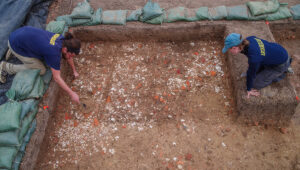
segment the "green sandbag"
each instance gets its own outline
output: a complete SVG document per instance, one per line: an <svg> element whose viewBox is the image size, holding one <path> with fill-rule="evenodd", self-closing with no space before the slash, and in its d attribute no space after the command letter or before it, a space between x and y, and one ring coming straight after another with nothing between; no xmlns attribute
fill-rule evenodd
<svg viewBox="0 0 300 170"><path fill-rule="evenodd" d="M280 6L278 11L272 14L268 14L267 18L266 19L266 20L271 21L277 20L284 19L288 18L292 16L287 6L286 5L282 5Z"/></svg>
<svg viewBox="0 0 300 170"><path fill-rule="evenodd" d="M72 22L70 26L74 27L79 26L81 26L90 22L91 22L91 19L72 19Z"/></svg>
<svg viewBox="0 0 300 170"><path fill-rule="evenodd" d="M26 97L26 99L33 98L37 99L43 96L44 92L44 82L42 78L40 77L42 76L38 76L35 82L34 86L32 90Z"/></svg>
<svg viewBox="0 0 300 170"><path fill-rule="evenodd" d="M209 18L209 12L208 7L201 7L196 11L196 15L198 19L199 17L199 20L208 20Z"/></svg>
<svg viewBox="0 0 300 170"><path fill-rule="evenodd" d="M248 14L248 20L252 21L265 20L267 16L267 14L266 14L255 16L252 15L250 11Z"/></svg>
<svg viewBox="0 0 300 170"><path fill-rule="evenodd" d="M38 76L39 78L40 70L38 69L28 69L17 73L13 80L11 88L6 92L6 95L9 99L14 100L22 100L27 98L27 97L31 92L34 87L34 86Z"/></svg>
<svg viewBox="0 0 300 170"><path fill-rule="evenodd" d="M185 20L188 21L194 21L205 20L209 19L208 8L209 7L202 7L198 8L192 9L187 9L186 7L185 12Z"/></svg>
<svg viewBox="0 0 300 170"><path fill-rule="evenodd" d="M166 15L164 11L163 14L155 18L145 21L145 23L154 24L162 24L166 18Z"/></svg>
<svg viewBox="0 0 300 170"><path fill-rule="evenodd" d="M95 13L93 15L90 22L84 24L84 26L90 26L102 24L101 23L102 18L101 20L102 9L100 8L98 9L97 9Z"/></svg>
<svg viewBox="0 0 300 170"><path fill-rule="evenodd" d="M248 15L247 6L245 5L239 5L237 6L227 7L227 20L248 20Z"/></svg>
<svg viewBox="0 0 300 170"><path fill-rule="evenodd" d="M126 17L127 11L125 10L106 10L108 11L104 11L102 15L102 23L105 24L124 25L126 24Z"/></svg>
<svg viewBox="0 0 300 170"><path fill-rule="evenodd" d="M28 130L33 120L36 116L38 110L37 107L35 108L26 116L22 122L22 127L19 135L19 139L22 139L24 137Z"/></svg>
<svg viewBox="0 0 300 170"><path fill-rule="evenodd" d="M191 9L185 8L185 21L191 21L189 22L198 21L199 20L196 14L196 13L198 9L197 8Z"/></svg>
<svg viewBox="0 0 300 170"><path fill-rule="evenodd" d="M71 16L72 19L91 19L93 12L94 14L93 8L92 8L87 0L84 1L79 3L78 3L76 7L73 10L70 16Z"/></svg>
<svg viewBox="0 0 300 170"><path fill-rule="evenodd" d="M62 15L64 16L60 16L56 18L56 21L65 21L67 26L75 27L76 26L80 26L87 23L91 21L90 17L89 19L72 19L70 15Z"/></svg>
<svg viewBox="0 0 300 170"><path fill-rule="evenodd" d="M34 119L31 124L30 128L27 132L23 139L24 140L22 141L27 143L29 142L31 137L35 130L37 123L36 119ZM25 153L26 145L23 145L24 143L22 143L22 146L20 147L19 151L20 151Z"/></svg>
<svg viewBox="0 0 300 170"><path fill-rule="evenodd" d="M13 131L4 132L0 133L0 145L1 147L8 146L20 146L20 143L27 132L32 122L32 121L35 117L37 113L37 108L35 108L35 109L29 112L29 113L24 119L21 124L22 124L21 128Z"/></svg>
<svg viewBox="0 0 300 170"><path fill-rule="evenodd" d="M20 130L13 130L15 131L1 132L0 135L0 147L9 146L20 146L20 142L19 135Z"/></svg>
<svg viewBox="0 0 300 170"><path fill-rule="evenodd" d="M254 1L250 1L246 3L250 10L251 14L255 16L263 14L273 13L277 11L278 10L280 6L278 0L268 0L270 1L262 2Z"/></svg>
<svg viewBox="0 0 300 170"><path fill-rule="evenodd" d="M20 102L22 106L22 110L20 116L21 123L21 127L22 128L11 131L3 132L0 133L0 146L19 146L20 144L20 142L23 138L25 134L28 130L29 126L34 118L37 112L37 107L38 101L33 99L29 99L31 100L27 100Z"/></svg>
<svg viewBox="0 0 300 170"><path fill-rule="evenodd" d="M20 120L21 108L21 104L17 102L13 101L8 101L0 106L0 132L5 132L15 130L19 128L20 126Z"/></svg>
<svg viewBox="0 0 300 170"><path fill-rule="evenodd" d="M163 14L163 12L162 7L161 9L158 3L154 3L150 0L148 0L148 1L145 6L144 6L142 10L141 21L145 22L146 21L157 17Z"/></svg>
<svg viewBox="0 0 300 170"><path fill-rule="evenodd" d="M26 134L26 135L23 140L22 144L13 162L12 166L12 170L18 170L19 168L19 166L25 153L25 151L26 147L29 142L31 137L35 130L36 126L36 120L37 119L33 120L30 128Z"/></svg>
<svg viewBox="0 0 300 170"><path fill-rule="evenodd" d="M52 72L50 68L47 68L47 69L44 75L42 75L42 78L45 84L49 84L52 78Z"/></svg>
<svg viewBox="0 0 300 170"><path fill-rule="evenodd" d="M139 19L142 14L142 9L138 9L136 10L131 11L129 12L128 10L128 15L126 19L126 21L139 21Z"/></svg>
<svg viewBox="0 0 300 170"><path fill-rule="evenodd" d="M17 153L17 148L13 147L0 147L0 168L7 169L11 169L12 165L12 163Z"/></svg>
<svg viewBox="0 0 300 170"><path fill-rule="evenodd" d="M32 99L27 99L29 100L25 100L21 102L18 103L21 103L22 109L20 116L20 120L22 120L26 117L28 113L33 111L36 110L38 102L38 100Z"/></svg>
<svg viewBox="0 0 300 170"><path fill-rule="evenodd" d="M65 33L69 31L69 26L66 25L63 31L62 35L65 36Z"/></svg>
<svg viewBox="0 0 300 170"><path fill-rule="evenodd" d="M300 4L293 6L290 7L290 10L294 20L299 20L300 18Z"/></svg>
<svg viewBox="0 0 300 170"><path fill-rule="evenodd" d="M211 20L221 20L227 17L227 10L225 6L217 6L219 7L209 8L208 12L209 10L209 15Z"/></svg>
<svg viewBox="0 0 300 170"><path fill-rule="evenodd" d="M44 82L45 88L44 86L44 91L45 93L48 88L50 84L50 82L52 78L52 71L49 69L51 68L47 68L46 72L42 77L42 78Z"/></svg>
<svg viewBox="0 0 300 170"><path fill-rule="evenodd" d="M72 17L71 19L70 15L61 15L63 16L59 16L54 20L59 21L65 21L66 26L71 26L72 24Z"/></svg>
<svg viewBox="0 0 300 170"><path fill-rule="evenodd" d="M170 22L183 21L186 19L185 16L185 8L183 7L175 7L177 8L168 9L166 12L166 17L167 17L165 22L172 23Z"/></svg>
<svg viewBox="0 0 300 170"><path fill-rule="evenodd" d="M64 21L52 21L48 23L46 27L46 30L54 33L61 34L63 33L65 25L66 25L66 22Z"/></svg>

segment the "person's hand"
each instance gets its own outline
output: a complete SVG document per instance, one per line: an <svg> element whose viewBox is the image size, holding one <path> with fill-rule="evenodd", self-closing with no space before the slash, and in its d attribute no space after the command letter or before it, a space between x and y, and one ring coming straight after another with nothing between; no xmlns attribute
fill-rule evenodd
<svg viewBox="0 0 300 170"><path fill-rule="evenodd" d="M256 90L252 89L254 90L248 91L247 90L248 96L247 94L247 98L250 98L250 96L259 96L260 94L260 92Z"/></svg>
<svg viewBox="0 0 300 170"><path fill-rule="evenodd" d="M75 72L73 73L75 78L78 78L79 77L79 73L77 71L73 71Z"/></svg>
<svg viewBox="0 0 300 170"><path fill-rule="evenodd" d="M79 104L80 104L79 97L80 96L76 95L78 94L72 91L71 95L70 93L71 100Z"/></svg>

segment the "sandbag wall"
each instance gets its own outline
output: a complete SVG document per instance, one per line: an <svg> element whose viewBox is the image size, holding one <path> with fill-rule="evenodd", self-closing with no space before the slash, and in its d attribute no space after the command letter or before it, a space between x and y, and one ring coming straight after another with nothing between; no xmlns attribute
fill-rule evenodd
<svg viewBox="0 0 300 170"><path fill-rule="evenodd" d="M150 24L156 24L169 23L179 21L187 21L189 22L205 20L242 20L253 21L262 20L271 21L285 19L292 17L296 20L300 19L300 4L293 6L289 9L286 3L279 3L278 0L271 0L263 2L254 1L247 2L246 4L234 6L219 6L211 8L205 7L190 9L183 7L177 7L166 10L161 8L158 3L154 3L150 0L146 4L143 8L135 10L108 10L104 11L100 8L95 10L91 7L88 0L78 3L70 15L65 15L57 17L55 21L51 21L47 26L46 30L56 33L62 34L68 30L68 27L97 25L101 24L124 25L128 22L134 21L138 21Z"/></svg>
<svg viewBox="0 0 300 170"><path fill-rule="evenodd" d="M38 106L39 100L44 94L51 80L52 74L50 70L48 69L44 76L40 76L40 70L32 69L17 73L14 79L11 87L6 93L6 95L9 99L9 101L0 106L0 169L4 169L11 170L9 169L17 170L22 159L25 153L25 148L31 137L36 127L37 121L36 123L35 117L38 111Z"/></svg>

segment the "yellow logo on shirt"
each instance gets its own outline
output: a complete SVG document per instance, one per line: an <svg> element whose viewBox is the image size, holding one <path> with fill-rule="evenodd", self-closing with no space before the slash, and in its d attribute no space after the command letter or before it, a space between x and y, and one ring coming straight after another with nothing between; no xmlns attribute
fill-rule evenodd
<svg viewBox="0 0 300 170"><path fill-rule="evenodd" d="M50 44L52 45L56 45L55 44L56 39L61 35L59 34L55 34L51 37L50 42Z"/></svg>
<svg viewBox="0 0 300 170"><path fill-rule="evenodd" d="M264 56L265 56L265 48L263 42L259 39L255 38L255 39L257 42L260 48L261 55Z"/></svg>

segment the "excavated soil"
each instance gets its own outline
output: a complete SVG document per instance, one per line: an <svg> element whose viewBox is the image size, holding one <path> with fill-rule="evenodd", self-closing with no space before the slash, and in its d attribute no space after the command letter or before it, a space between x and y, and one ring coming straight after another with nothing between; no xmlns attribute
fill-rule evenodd
<svg viewBox="0 0 300 170"><path fill-rule="evenodd" d="M36 169L200 169L290 169L297 164L299 152L299 131L292 126L281 132L268 126L243 125L235 123L236 112L234 111L233 101L224 57L220 52L223 45L217 41L161 42L132 42L102 42L84 43L82 53L75 61L80 77L74 81L70 75L66 81L80 96L86 107L74 105L64 93L60 95L56 112L50 119Z"/></svg>
<svg viewBox="0 0 300 170"><path fill-rule="evenodd" d="M109 41L84 43L81 55L74 60L80 76L74 81L70 70L66 70L68 75L66 82L80 95L82 103L86 104L85 108L72 103L66 93L61 92L54 113L50 115L44 140L41 146L36 170L59 169L69 170L80 169L84 170L92 169L230 169L300 169L300 114L295 115L290 126L285 128L271 128L267 125L249 124L241 124L236 122L237 114L234 104L232 89L224 57L221 53L223 41L215 38L223 35L224 24L229 22L223 21L212 23L207 21L208 27L195 23L193 28L206 33L212 40L199 38L200 33L185 38L183 42L130 41L122 41L135 35L129 35L128 31L144 27L142 23L129 23L125 26L116 27L103 25L97 27L108 34L111 27L112 32L117 34L113 37L124 42L113 42ZM233 5L241 4L247 1L209 1L205 0L193 1L176 1L162 0L157 2L166 9L182 5L191 8L201 6ZM138 9L144 5L145 1L126 1L122 2L118 0L98 2L91 0L91 4L95 8L101 7L105 10L112 9ZM48 18L49 21L60 15L68 14L79 0L63 1L59 0L54 2ZM277 38L283 32L280 27L272 28L275 39L282 44L289 50L299 54L297 47L300 39L292 34L286 37ZM294 58L293 67L295 74L288 75L299 96L299 60ZM176 23L160 26L150 26L145 30L162 28L168 34L168 27L173 27L173 34L177 25L181 25L179 32L184 35L186 29L191 27L185 27L185 23ZM233 27L252 34L267 35L264 31L259 32L251 26L242 28L235 25L245 22L231 22ZM296 0L288 0L290 6L296 4ZM87 39L100 39L86 34ZM211 28L216 33L208 33ZM252 22L257 25L263 25L258 22Z"/></svg>

